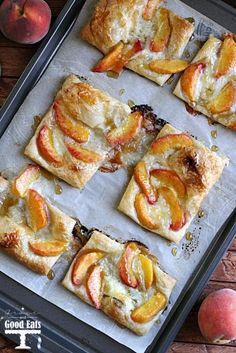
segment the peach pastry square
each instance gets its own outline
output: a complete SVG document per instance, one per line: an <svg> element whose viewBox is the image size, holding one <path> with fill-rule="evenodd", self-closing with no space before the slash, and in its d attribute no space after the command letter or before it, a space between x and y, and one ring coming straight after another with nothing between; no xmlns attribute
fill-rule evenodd
<svg viewBox="0 0 236 353"><path fill-rule="evenodd" d="M234 34L226 34L222 40L212 37L210 37L200 50L194 59L191 65L189 65L182 75L174 91L174 94L188 103L191 107L218 122L236 131L236 39Z"/></svg>
<svg viewBox="0 0 236 353"><path fill-rule="evenodd" d="M99 0L96 6L92 17L87 25L82 30L81 37L88 42L99 49L105 56L91 69L95 72L100 72L111 71L115 74L119 75L125 66L126 67L143 76L157 83L162 86L173 73L182 71L186 68L187 63L180 59L189 40L194 30L194 24L176 14L164 7L160 7L161 0L127 0L113 1Z"/></svg>
<svg viewBox="0 0 236 353"><path fill-rule="evenodd" d="M72 234L76 221L71 218L53 206L37 191L29 186L40 177L40 167L33 165L28 165L14 180L9 181L0 176L0 249L4 251L34 271L47 275L60 256L72 246L72 248L76 245Z"/></svg>
<svg viewBox="0 0 236 353"><path fill-rule="evenodd" d="M134 241L128 242L123 244L110 238L97 230L94 230L85 246L80 250L71 265L69 270L62 283L64 287L71 291L82 300L98 309L100 309L110 317L139 335L145 335L154 324L168 304L170 295L177 281L160 269L158 261L143 244Z"/></svg>
<svg viewBox="0 0 236 353"><path fill-rule="evenodd" d="M70 75L65 81L61 89L56 96L54 102L38 127L33 137L25 150L24 154L53 174L69 183L71 185L82 189L108 157L108 155L117 144L123 144L130 141L138 132L141 126L142 115L137 112L132 113L129 106L113 98L106 93L93 87L87 83L80 80L74 75Z"/></svg>
<svg viewBox="0 0 236 353"><path fill-rule="evenodd" d="M218 180L228 160L211 151L200 142L185 133L181 132L167 123L162 129L144 157L135 167L133 176L128 186L118 207L118 209L130 217L143 227L154 233L158 234L167 239L178 243L184 235L186 230L199 209L201 202L215 182Z"/></svg>

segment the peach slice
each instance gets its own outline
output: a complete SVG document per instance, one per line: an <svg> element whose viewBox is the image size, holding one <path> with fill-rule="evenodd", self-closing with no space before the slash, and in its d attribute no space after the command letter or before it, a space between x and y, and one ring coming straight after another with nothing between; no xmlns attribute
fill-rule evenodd
<svg viewBox="0 0 236 353"><path fill-rule="evenodd" d="M37 137L36 142L38 150L42 157L48 161L46 162L52 163L56 166L61 166L63 162L62 156L59 155L54 147L52 130L46 125L44 125L40 130Z"/></svg>
<svg viewBox="0 0 236 353"><path fill-rule="evenodd" d="M31 189L29 189L26 195L26 205L29 213L30 225L32 229L36 232L42 229L48 225L49 221L49 216L46 202L44 198L35 190Z"/></svg>
<svg viewBox="0 0 236 353"><path fill-rule="evenodd" d="M119 274L121 279L123 283L130 287L135 288L138 286L138 282L132 268L132 263L134 258L137 254L139 250L137 246L134 242L131 242L127 244L127 245L124 252L121 257L119 263Z"/></svg>
<svg viewBox="0 0 236 353"><path fill-rule="evenodd" d="M181 77L180 81L182 93L187 97L190 102L194 102L197 96L196 93L197 84L204 67L204 64L200 63L194 63L190 65L186 68L186 69Z"/></svg>
<svg viewBox="0 0 236 353"><path fill-rule="evenodd" d="M161 60L156 60L152 61L149 65L149 68L153 71L160 74L172 74L183 71L184 70L187 68L188 64L186 61L178 59L169 60L167 59L159 59Z"/></svg>
<svg viewBox="0 0 236 353"><path fill-rule="evenodd" d="M83 148L74 144L67 143L66 146L71 155L77 159L82 161L85 163L95 163L103 159L103 157L99 154L92 150L85 148Z"/></svg>
<svg viewBox="0 0 236 353"><path fill-rule="evenodd" d="M236 64L236 43L232 35L227 35L225 38L221 48L219 57L218 62L216 68L215 77L218 78L228 73Z"/></svg>
<svg viewBox="0 0 236 353"><path fill-rule="evenodd" d="M89 268L93 265L97 263L99 260L105 256L105 253L100 251L90 251L78 256L73 266L72 275L72 283L75 285L81 285L83 280L85 277Z"/></svg>
<svg viewBox="0 0 236 353"><path fill-rule="evenodd" d="M146 196L150 204L154 204L156 202L157 198L157 194L150 182L150 177L148 171L147 171L145 162L142 159L136 166L134 169L134 179L141 189L141 190Z"/></svg>
<svg viewBox="0 0 236 353"><path fill-rule="evenodd" d="M185 185L180 178L176 172L168 170L162 169L155 169L150 172L151 177L152 176L155 177L162 183L166 186L167 186L174 189L176 192L179 198L184 198L186 194L186 189Z"/></svg>
<svg viewBox="0 0 236 353"><path fill-rule="evenodd" d="M103 282L104 274L100 265L97 265L93 266L90 273L89 274L86 285L87 293L90 299L97 309L101 309L101 304L103 288Z"/></svg>
<svg viewBox="0 0 236 353"><path fill-rule="evenodd" d="M23 197L30 185L32 183L37 180L40 176L40 167L35 165L28 165L21 174L14 179L12 186L12 191L15 196L19 197Z"/></svg>
<svg viewBox="0 0 236 353"><path fill-rule="evenodd" d="M172 190L168 188L163 186L163 187L158 188L158 193L163 196L170 208L171 218L171 222L170 229L174 231L178 231L179 230L184 226L185 222L185 215L183 210L181 207L177 198Z"/></svg>
<svg viewBox="0 0 236 353"><path fill-rule="evenodd" d="M29 241L29 246L31 250L34 254L42 256L58 256L63 253L66 249L68 244L62 241L52 240L50 241Z"/></svg>
<svg viewBox="0 0 236 353"><path fill-rule="evenodd" d="M142 254L139 254L139 258L141 265L144 276L144 278L145 288L148 289L152 286L153 280L153 264L151 260L146 256Z"/></svg>
<svg viewBox="0 0 236 353"><path fill-rule="evenodd" d="M142 114L139 112L134 112L130 114L129 114L128 118L124 120L121 126L111 130L106 136L107 141L112 145L119 145L127 143L136 137L140 131L143 118Z"/></svg>
<svg viewBox="0 0 236 353"><path fill-rule="evenodd" d="M231 80L223 87L217 96L214 100L208 103L207 107L210 111L211 113L216 114L220 114L229 111L236 101L236 86L235 86L233 81Z"/></svg>
<svg viewBox="0 0 236 353"><path fill-rule="evenodd" d="M162 0L148 0L147 5L145 7L143 14L143 19L147 21L152 19L154 14L154 12L159 6Z"/></svg>
<svg viewBox="0 0 236 353"><path fill-rule="evenodd" d="M113 65L112 71L119 74L123 69L125 65L127 65L130 60L138 53L143 50L142 44L140 40L136 40L131 46L130 50L128 45L127 44L127 49L123 50L123 52L121 56L118 61L117 60L114 66Z"/></svg>
<svg viewBox="0 0 236 353"><path fill-rule="evenodd" d="M122 71L124 67L134 55L142 50L142 45L140 40L136 40L132 45L131 43L131 49L129 44L124 44L123 42L119 42L119 43L115 45L107 55L99 61L97 65L91 70L94 72L101 72L112 71L119 74Z"/></svg>
<svg viewBox="0 0 236 353"><path fill-rule="evenodd" d="M73 139L79 143L86 143L88 140L90 135L90 131L89 130L82 122L78 121L74 121L68 117L66 117L63 113L61 109L61 106L62 102L58 100L56 101L55 101L53 106L55 113L55 119L57 124L63 133Z"/></svg>
<svg viewBox="0 0 236 353"><path fill-rule="evenodd" d="M110 50L108 54L104 57L93 67L92 71L95 72L104 72L112 70L117 61L121 58L121 55L125 46L123 42L119 42Z"/></svg>
<svg viewBox="0 0 236 353"><path fill-rule="evenodd" d="M142 225L148 228L148 229L155 230L159 228L159 224L155 223L151 216L150 215L148 209L148 205L146 201L146 196L142 193L137 193L135 199L134 205L137 215L138 219Z"/></svg>
<svg viewBox="0 0 236 353"><path fill-rule="evenodd" d="M152 320L158 313L159 312L164 309L167 303L167 300L164 294L160 292L157 292L145 303L132 311L131 316L132 320L139 323L146 323Z"/></svg>
<svg viewBox="0 0 236 353"><path fill-rule="evenodd" d="M194 143L193 142L190 136L186 134L182 133L178 134L170 134L157 139L152 143L151 148L151 152L155 154L163 154L167 151L171 149L181 149L181 148L190 146Z"/></svg>
<svg viewBox="0 0 236 353"><path fill-rule="evenodd" d="M169 20L169 14L167 9L161 8L160 11L159 23L157 32L152 40L150 44L150 50L154 52L162 52L167 46L170 36L171 32L171 28Z"/></svg>

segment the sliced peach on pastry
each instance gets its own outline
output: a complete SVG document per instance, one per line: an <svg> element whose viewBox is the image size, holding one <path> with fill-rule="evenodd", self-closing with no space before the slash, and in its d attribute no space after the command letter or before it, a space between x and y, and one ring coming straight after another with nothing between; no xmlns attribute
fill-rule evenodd
<svg viewBox="0 0 236 353"><path fill-rule="evenodd" d="M146 5L144 10L143 15L144 20L148 20L147 21L152 19L155 11L159 6L162 0L148 0L147 4Z"/></svg>
<svg viewBox="0 0 236 353"><path fill-rule="evenodd" d="M63 102L58 100L56 101L55 101L53 106L55 113L55 119L57 124L63 133L79 143L86 143L88 140L90 135L90 131L89 130L82 122L78 121L74 121L70 118L63 114L61 107L62 103Z"/></svg>
<svg viewBox="0 0 236 353"><path fill-rule="evenodd" d="M92 70L94 72L104 72L112 70L115 64L120 58L123 51L125 45L123 42L119 42L110 50L108 54L104 57L96 64Z"/></svg>
<svg viewBox="0 0 236 353"><path fill-rule="evenodd" d="M138 256L140 261L144 277L144 280L145 288L148 289L152 286L153 280L153 264L151 259L150 259L146 256L142 254L139 254Z"/></svg>
<svg viewBox="0 0 236 353"><path fill-rule="evenodd" d="M223 87L219 93L216 98L207 104L207 107L210 112L214 114L220 114L226 112L228 112L236 102L236 86L232 80L231 80Z"/></svg>
<svg viewBox="0 0 236 353"><path fill-rule="evenodd" d="M163 154L167 151L171 149L179 149L190 146L194 143L193 142L190 136L184 133L179 133L181 134L170 134L159 138L154 141L151 145L151 152L155 154Z"/></svg>
<svg viewBox="0 0 236 353"><path fill-rule="evenodd" d="M37 180L40 176L40 167L35 165L28 165L21 174L16 177L13 182L12 187L12 191L15 196L19 197L23 197L30 185L32 183Z"/></svg>
<svg viewBox="0 0 236 353"><path fill-rule="evenodd" d="M130 287L135 288L138 286L138 281L136 277L132 268L132 264L135 256L138 254L139 250L135 242L131 242L127 244L127 245L124 252L121 257L119 263L119 274L121 279L123 283Z"/></svg>
<svg viewBox="0 0 236 353"><path fill-rule="evenodd" d="M123 69L125 65L127 65L130 60L138 53L143 50L142 44L140 40L136 40L132 45L131 43L131 48L129 48L129 45L127 45L118 61L117 60L115 64L112 68L112 71L119 74Z"/></svg>
<svg viewBox="0 0 236 353"><path fill-rule="evenodd" d="M160 11L158 26L158 29L154 37L151 41L150 46L150 50L154 52L162 52L167 46L170 36L171 32L171 28L169 20L169 14L167 9L161 8Z"/></svg>
<svg viewBox="0 0 236 353"><path fill-rule="evenodd" d="M227 35L224 40L222 45L221 48L218 61L216 68L215 75L216 78L220 78L222 76L227 74L230 70L236 66L236 43L233 37L233 35Z"/></svg>
<svg viewBox="0 0 236 353"><path fill-rule="evenodd" d="M204 65L205 64L199 63L193 63L187 67L181 77L180 82L182 92L187 98L190 102L194 102L197 97L196 90L197 92L197 84L203 69Z"/></svg>
<svg viewBox="0 0 236 353"><path fill-rule="evenodd" d="M172 74L183 71L184 70L187 68L188 64L186 61L178 59L168 60L170 59L159 59L161 60L156 60L152 61L149 65L149 68L153 71L160 74Z"/></svg>
<svg viewBox="0 0 236 353"><path fill-rule="evenodd" d="M136 182L139 186L142 192L146 195L147 199L150 204L154 204L156 202L157 198L157 194L155 190L152 186L150 181L150 177L146 167L146 166L145 162L142 159L136 166L134 169L134 178Z"/></svg>
<svg viewBox="0 0 236 353"><path fill-rule="evenodd" d="M184 225L186 220L185 219L185 215L183 210L179 203L178 198L177 198L172 190L168 188L163 186L163 187L158 188L158 191L159 195L162 195L166 202L169 206L170 207L171 221L170 229L174 231L177 231L181 229Z"/></svg>
<svg viewBox="0 0 236 353"><path fill-rule="evenodd" d="M67 247L67 243L66 243L62 241L53 240L50 240L46 241L29 241L29 246L32 252L37 255L42 256L58 256L64 252L66 251Z"/></svg>
<svg viewBox="0 0 236 353"><path fill-rule="evenodd" d="M159 228L159 224L154 221L151 216L148 209L148 205L146 200L146 196L142 193L137 193L135 197L134 205L139 222L148 229L155 230Z"/></svg>
<svg viewBox="0 0 236 353"><path fill-rule="evenodd" d="M79 146L71 143L67 143L66 146L70 154L75 158L84 162L85 163L95 163L103 159L103 157L98 153L92 150L85 148Z"/></svg>
<svg viewBox="0 0 236 353"><path fill-rule="evenodd" d="M158 313L164 309L167 303L167 300L164 294L160 292L157 292L145 303L132 311L131 316L132 320L139 323L146 323L152 320Z"/></svg>
<svg viewBox="0 0 236 353"><path fill-rule="evenodd" d="M120 145L125 144L129 142L135 138L138 134L141 128L143 117L141 113L139 112L134 112L130 114L129 114L128 118L124 120L121 126L113 129L106 135L106 138L109 144L114 145Z"/></svg>
<svg viewBox="0 0 236 353"><path fill-rule="evenodd" d="M28 211L29 215L30 227L36 232L42 229L48 225L49 221L49 215L47 205L45 200L36 190L30 189L29 189L26 195L26 204Z"/></svg>
<svg viewBox="0 0 236 353"><path fill-rule="evenodd" d="M93 266L89 274L87 279L86 286L87 293L90 299L96 308L96 309L100 309L101 308L101 304L103 288L103 282L104 274L100 265L97 265Z"/></svg>
<svg viewBox="0 0 236 353"><path fill-rule="evenodd" d="M89 268L93 265L95 265L99 260L105 256L105 253L100 251L92 251L84 253L81 255L79 254L74 263L72 271L72 283L75 285L81 285L83 280L85 277Z"/></svg>
<svg viewBox="0 0 236 353"><path fill-rule="evenodd" d="M150 172L151 177L152 176L155 177L162 183L166 186L167 186L174 189L176 192L179 198L184 198L186 194L186 189L185 185L180 178L176 172L168 170L162 169L155 169Z"/></svg>
<svg viewBox="0 0 236 353"><path fill-rule="evenodd" d="M52 163L56 166L61 166L63 162L63 158L58 153L55 148L53 141L53 134L51 129L46 125L44 125L40 130L37 137L36 141L38 150L40 154L47 162Z"/></svg>

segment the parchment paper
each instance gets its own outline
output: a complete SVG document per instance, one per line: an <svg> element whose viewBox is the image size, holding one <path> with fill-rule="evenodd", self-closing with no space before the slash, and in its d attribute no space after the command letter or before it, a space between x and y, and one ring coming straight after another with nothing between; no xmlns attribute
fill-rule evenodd
<svg viewBox="0 0 236 353"><path fill-rule="evenodd" d="M123 214L116 210L117 205L122 196L130 177L124 169L112 174L97 173L82 192L62 182L63 194L55 195L53 182L45 179L41 185L35 185L51 202L70 215L79 218L83 224L89 227L96 227L109 233L113 236L123 239L135 238L147 244L153 253L157 255L164 270L177 279L177 285L171 297L171 304L161 318L161 323L156 323L150 333L143 337L139 337L127 330L121 328L100 312L82 302L72 294L59 285L69 266L68 259L62 257L54 268L55 278L51 281L46 277L35 274L1 252L0 270L7 275L54 304L129 347L134 351L139 353L143 352L152 341L168 314L172 306L195 267L201 260L207 247L220 227L233 209L236 203L235 181L236 167L236 135L228 129L219 125L209 126L205 117L201 116L194 117L187 112L183 103L171 93L177 81L177 76L172 84L161 87L142 77L126 69L118 80L107 77L106 74L94 74L89 70L97 61L102 56L96 49L80 40L79 35L81 28L89 18L94 4L94 0L88 0L72 32L66 40L40 81L28 96L1 140L0 145L0 170L11 176L19 170L28 160L24 158L22 153L33 133L32 127L34 115L44 114L51 103L56 92L67 75L72 72L87 77L89 82L106 91L111 95L127 103L129 98L137 104L150 104L159 117L164 118L180 130L188 131L209 146L214 144L218 146L220 154L228 156L231 161L218 182L203 203L204 216L200 219L196 217L189 230L194 234L191 242L184 239L178 247L169 243L158 236L144 230ZM193 17L196 22L195 38L188 46L186 51L188 59L199 49L199 41L205 40L210 32L219 37L226 30L212 21L177 0L167 1L167 6L183 17ZM212 139L211 130L217 130L218 134L217 139ZM174 257L171 252L173 247L177 247L177 253ZM120 89L125 89L125 94L120 97L119 93Z"/></svg>

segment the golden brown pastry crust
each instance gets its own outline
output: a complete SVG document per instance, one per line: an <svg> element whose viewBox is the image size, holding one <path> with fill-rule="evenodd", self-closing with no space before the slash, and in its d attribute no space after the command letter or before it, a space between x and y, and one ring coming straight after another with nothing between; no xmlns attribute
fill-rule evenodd
<svg viewBox="0 0 236 353"><path fill-rule="evenodd" d="M236 67L227 74L217 80L214 76L214 74L218 60L221 47L223 42L219 39L214 37L210 37L204 44L195 57L191 63L202 63L206 66L200 79L201 86L201 96L192 103L188 98L183 92L181 88L181 77L173 93L178 97L189 104L193 109L202 113L208 117L226 126L236 130L236 103L235 101L233 109L229 112L218 114L214 114L207 108L207 104L215 98L220 91L225 85L228 82L232 79L234 82L236 87L235 77L236 71ZM203 86L203 81L205 83Z"/></svg>
<svg viewBox="0 0 236 353"><path fill-rule="evenodd" d="M94 12L90 21L84 28L81 33L82 38L97 48L105 54L120 41L127 43L140 39L143 43L147 41L145 45L145 49L136 55L126 66L126 67L151 80L162 86L167 81L170 75L158 74L149 69L148 64L153 60L163 58L169 59L180 58L194 30L194 25L188 21L168 10L171 29L171 35L166 49L161 53L155 53L148 50L148 45L149 37L154 36L155 32L158 28L158 24L159 8L157 7L151 20L152 26L149 25L150 21L144 21L143 16L144 10L147 4L146 0L120 0L122 1L114 0L110 1L100 0L95 8Z"/></svg>
<svg viewBox="0 0 236 353"><path fill-rule="evenodd" d="M71 265L67 274L62 282L63 286L72 292L77 296L88 304L92 305L86 291L85 285L76 286L72 283L71 279L73 266L76 259L80 254L89 250L101 250L111 254L113 259L117 256L119 262L120 255L123 253L125 245L113 240L99 231L94 231L86 245L81 249ZM123 304L117 299L107 294L103 295L101 310L113 319L122 325L128 328L139 335L143 335L148 332L162 312L163 310L156 315L152 320L146 323L142 324L133 321L130 316L131 312L127 305L131 305L128 302ZM157 290L160 290L168 300L177 281L161 270L157 264L154 265L155 279L155 283ZM119 296L119 291L116 291L116 286L111 283L114 293ZM123 285L124 289L127 286Z"/></svg>
<svg viewBox="0 0 236 353"><path fill-rule="evenodd" d="M59 256L52 256L48 257L44 256L40 256L33 253L29 246L29 241L39 240L43 240L44 236L40 233L34 233L23 219L19 220L16 212L8 212L5 214L1 214L1 203L0 205L0 249L37 273L47 275L48 273L59 258ZM47 206L50 214L50 224L48 229L46 232L46 238L50 237L50 240L60 240L66 242L71 245L73 241L72 232L75 225L76 221L71 218L47 202ZM7 198L11 195L9 188L10 184L4 178L0 178L0 195L7 191ZM6 233L10 234L17 233L17 241L13 244L4 242ZM24 205L16 204L21 209L23 209Z"/></svg>
<svg viewBox="0 0 236 353"><path fill-rule="evenodd" d="M65 81L61 89L54 100L62 100L69 113L74 119L86 124L86 128L89 130L90 136L87 143L79 144L83 147L93 150L101 156L100 160L96 162L87 163L73 157L66 148L65 143L68 139L58 126L55 120L53 106L50 107L25 150L24 154L46 169L54 175L64 180L74 187L83 188L99 168L107 156L109 151L111 150L111 146L107 143L102 133L105 124L107 119L113 119L116 113L123 117L129 116L130 108L126 105L111 97L107 94L78 79L75 75L70 75ZM63 157L63 163L59 166L49 162L40 154L37 145L37 136L44 125L49 126L53 132L53 136L60 148L60 152ZM94 130L96 127L97 131Z"/></svg>
<svg viewBox="0 0 236 353"><path fill-rule="evenodd" d="M213 185L219 178L225 166L228 162L227 158L223 158L208 149L201 143L194 139L192 139L193 145L176 151L167 158L165 155L159 158L158 162L155 161L155 157L149 157L153 154L148 153L143 159L150 170L158 168L163 169L169 169L175 171L184 183L187 189L187 194L183 202L183 206L188 216L186 224L178 231L171 230L168 225L164 222L159 229L150 229L144 226L138 219L134 204L136 194L141 191L133 176L119 204L118 209L130 217L136 222L146 229L163 237L169 240L177 243L181 240L192 220L197 213L203 199ZM156 138L158 138L171 134L181 133L176 129L167 123L162 129ZM164 219L164 213L161 218Z"/></svg>

